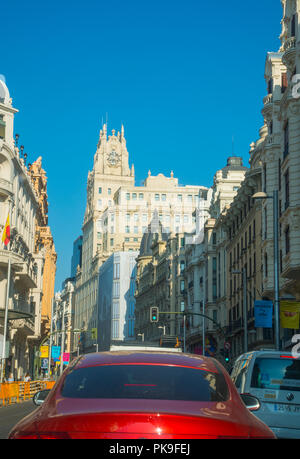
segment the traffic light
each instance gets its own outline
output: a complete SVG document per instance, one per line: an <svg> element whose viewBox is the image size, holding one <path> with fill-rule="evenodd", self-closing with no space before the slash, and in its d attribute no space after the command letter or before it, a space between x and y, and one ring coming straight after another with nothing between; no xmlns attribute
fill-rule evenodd
<svg viewBox="0 0 300 459"><path fill-rule="evenodd" d="M226 349L225 348L224 353L225 362L227 363L230 361L229 352L229 351L230 350Z"/></svg>
<svg viewBox="0 0 300 459"><path fill-rule="evenodd" d="M158 307L151 307L150 310L150 322L152 322L157 323L159 320L159 311Z"/></svg>

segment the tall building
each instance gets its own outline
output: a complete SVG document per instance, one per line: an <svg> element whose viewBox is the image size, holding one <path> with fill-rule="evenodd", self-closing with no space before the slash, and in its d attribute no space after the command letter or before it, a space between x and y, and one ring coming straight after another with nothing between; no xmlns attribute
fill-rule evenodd
<svg viewBox="0 0 300 459"><path fill-rule="evenodd" d="M189 328L187 332L187 345L190 351L197 353L203 353L203 329L205 334L204 338L205 352L214 354L224 342L225 335L224 330L228 322L226 307L227 289L227 277L228 279L226 244L227 238L226 229L223 222L227 212L243 181L248 168L243 166L242 157L232 156L227 159L227 165L219 170L214 175L210 205L204 225L203 239L197 245L186 245L186 268L185 273L188 290L187 295L190 313L196 313L189 318ZM201 318L198 314L205 314L205 319Z"/></svg>
<svg viewBox="0 0 300 459"><path fill-rule="evenodd" d="M155 212L158 214L159 218L167 232L191 232L195 227L195 219L193 213L202 193L207 193L207 188L199 186L181 186L172 171L169 178L161 174L152 177L150 170L142 186L135 186L135 179L134 166L129 167L129 158L123 126L118 134L113 130L111 135L107 135L107 129L105 124L100 132L99 140L94 158L93 170L88 173L87 190L87 201L82 230L82 265L76 276L75 311L75 328L89 330L97 326L97 310L98 272L100 267L112 253L119 251L138 251L140 246L143 235L147 230ZM86 344L87 348L93 344L87 337Z"/></svg>
<svg viewBox="0 0 300 459"><path fill-rule="evenodd" d="M99 271L98 304L98 322L96 327L99 332L95 341L98 345L98 350L109 350L109 346L114 342L134 340L135 297L136 267L137 250L129 252L116 252L110 256L106 262L101 267Z"/></svg>
<svg viewBox="0 0 300 459"><path fill-rule="evenodd" d="M195 248L201 245L204 222L206 221L211 200L212 190L206 188L205 193L202 189L203 198L199 202L193 213L196 219L196 224L193 232L188 233L178 230L170 233L166 231L157 213L151 223L148 230L143 236L137 263L136 316L135 335L142 334L145 340L157 342L162 334L161 329L162 327L164 336L174 340L183 335L183 311L191 312L197 298L191 298L189 292L194 280L187 277L186 251L191 247ZM150 322L150 309L153 305L159 308L159 324ZM198 285L198 276L194 285Z"/></svg>

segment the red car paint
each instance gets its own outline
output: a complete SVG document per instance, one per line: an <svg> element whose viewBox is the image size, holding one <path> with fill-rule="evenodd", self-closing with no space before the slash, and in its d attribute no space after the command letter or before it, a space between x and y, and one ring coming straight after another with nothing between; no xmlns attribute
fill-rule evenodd
<svg viewBox="0 0 300 459"><path fill-rule="evenodd" d="M211 358L189 354L135 351L122 351L90 354L82 356L69 365L50 393L43 405L17 424L9 434L9 439L28 438L39 438L128 439L184 439L217 438L276 438L271 430L246 408L228 374L219 362ZM66 377L72 370L106 365L154 365L197 369L204 372L222 373L228 387L227 401L211 402L176 400L112 398L108 399L70 398L62 396L62 389ZM142 386L155 386L150 383Z"/></svg>

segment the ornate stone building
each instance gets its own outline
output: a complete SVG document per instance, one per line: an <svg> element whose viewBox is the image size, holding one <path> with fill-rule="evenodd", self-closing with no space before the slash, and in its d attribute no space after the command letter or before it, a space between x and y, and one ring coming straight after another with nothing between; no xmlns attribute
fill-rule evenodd
<svg viewBox="0 0 300 459"><path fill-rule="evenodd" d="M47 184L47 179L45 170L42 167L42 159L40 156L37 160L28 166L28 172L37 195L39 202L36 219L35 244L34 253L39 254L42 250L44 260L41 299L41 312L40 316L41 320L39 335L42 340L50 331L52 301L54 297L56 267L57 255L55 249L54 242L50 227L48 225L48 207Z"/></svg>
<svg viewBox="0 0 300 459"><path fill-rule="evenodd" d="M0 314L1 358L5 323L5 308L8 288L8 322L6 338L5 374L13 373L15 379L20 378L27 371L33 371L34 361L34 349L31 339L36 333L36 317L39 313L40 303L33 300L32 289L38 289L42 274L43 260L39 253L35 257L35 221L38 210L38 198L28 174L26 166L26 157L22 150L16 146L13 135L14 114L18 111L13 108L8 89L5 83L0 80L0 119L1 123L0 136L0 230L1 236L8 214L10 218L10 229L11 235L10 242L6 247L0 241ZM10 281L8 286L9 272L10 274ZM9 259L11 268L9 271Z"/></svg>
<svg viewBox="0 0 300 459"><path fill-rule="evenodd" d="M75 328L88 330L97 326L97 308L98 274L99 268L110 255L117 251L134 251L139 250L142 238L155 212L168 232L174 231L178 233L186 231L191 232L195 226L194 210L199 199L199 192L208 190L204 187L198 186L180 186L172 171L169 178L161 174L152 177L150 170L142 186L135 186L134 166L129 167L129 156L126 145L123 126L118 134L113 130L111 135L107 136L107 129L105 124L101 130L96 153L94 157L94 168L88 175L87 192L87 202L82 231L82 265L76 275L75 309ZM87 339L86 343L87 349L94 344Z"/></svg>

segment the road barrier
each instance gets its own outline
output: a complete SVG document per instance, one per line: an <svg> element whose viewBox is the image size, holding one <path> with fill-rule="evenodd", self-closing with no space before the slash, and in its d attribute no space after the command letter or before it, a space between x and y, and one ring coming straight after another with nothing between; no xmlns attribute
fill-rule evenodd
<svg viewBox="0 0 300 459"><path fill-rule="evenodd" d="M39 381L21 382L14 382L4 383L0 384L0 406L5 406L9 405L13 403L19 403L27 400L33 397L35 393L41 390L47 389L51 389L54 385L56 381L51 381L37 380Z"/></svg>

